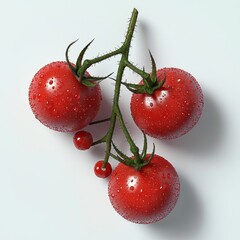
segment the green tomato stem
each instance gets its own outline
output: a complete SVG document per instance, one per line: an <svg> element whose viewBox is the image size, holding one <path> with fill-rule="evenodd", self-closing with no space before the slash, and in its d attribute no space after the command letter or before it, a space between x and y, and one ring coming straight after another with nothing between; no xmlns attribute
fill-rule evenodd
<svg viewBox="0 0 240 240"><path fill-rule="evenodd" d="M77 72L78 76L82 76L89 67L94 64L102 61L117 55L121 53L121 58L119 64L115 81L115 85L113 103L111 117L105 120L94 122L99 123L108 120L110 121L109 127L107 132L105 136L97 141L96 141L91 145L96 145L102 143L106 143L106 148L103 166L101 167L105 168L108 162L110 156L117 158L111 152L112 144L112 140L116 123L117 120L130 146L130 150L134 156L134 166L136 169L140 169L143 163L143 159L141 157L139 153L139 149L134 142L124 122L122 114L120 110L119 103L120 91L122 83L123 74L126 67L130 68L144 78L151 81L150 75L143 70L139 69L132 64L128 60L131 43L137 20L138 15L138 11L134 8L131 16L126 36L124 41L121 47L116 50L106 54L93 59L87 59L83 61L83 63ZM125 163L120 158L116 160Z"/></svg>
<svg viewBox="0 0 240 240"><path fill-rule="evenodd" d="M145 72L145 71L142 70L137 67L127 60L126 59L125 63L128 68L132 70L136 73L140 75L142 78L146 79L150 78L150 74Z"/></svg>
<svg viewBox="0 0 240 240"><path fill-rule="evenodd" d="M123 119L119 106L119 100L121 85L121 83L123 75L126 65L126 59L128 59L130 46L135 28L138 14L138 10L134 9L131 17L128 29L125 40L121 48L120 47L122 56L119 65L115 82L115 86L113 104L111 121L110 125L109 130L106 136L106 153L105 155L103 167L105 167L111 154L111 143L116 121L116 119L118 120L121 127L128 142L130 146L130 149L134 156L138 156L136 159L139 159L139 149L138 148L133 141L129 132L123 120Z"/></svg>
<svg viewBox="0 0 240 240"><path fill-rule="evenodd" d="M110 116L109 118L104 119L91 122L89 125L93 125L101 123L106 122L111 120Z"/></svg>
<svg viewBox="0 0 240 240"><path fill-rule="evenodd" d="M106 54L93 59L88 59L84 60L83 64L82 65L78 70L77 75L79 76L83 76L85 72L88 68L94 64L98 63L112 57L122 53L122 49L120 48L116 50Z"/></svg>

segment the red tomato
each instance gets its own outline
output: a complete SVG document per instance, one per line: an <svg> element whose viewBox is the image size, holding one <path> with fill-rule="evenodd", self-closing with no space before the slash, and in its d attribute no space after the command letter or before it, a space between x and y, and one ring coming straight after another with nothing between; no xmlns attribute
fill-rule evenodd
<svg viewBox="0 0 240 240"><path fill-rule="evenodd" d="M144 224L156 222L164 218L171 212L175 205L179 196L180 188L179 178L173 166L166 160L155 154L151 162L138 171L121 163L114 170L109 181L108 192L111 203L116 211L123 217L128 220L135 223L144 223ZM147 154L147 158L151 157Z"/></svg>
<svg viewBox="0 0 240 240"><path fill-rule="evenodd" d="M185 134L194 127L194 126L198 121L201 115L204 103L202 90L201 90L200 86L194 77L188 73L180 69L174 68L165 68L157 71L157 76L158 82L164 78L164 72L166 75L166 81L162 87L154 91L152 95L144 94L133 94L131 100L131 114L137 126L147 134L153 137L161 139L171 139L179 137ZM140 84L142 84L141 80Z"/></svg>
<svg viewBox="0 0 240 240"><path fill-rule="evenodd" d="M105 161L101 160L97 162L94 167L94 171L96 176L100 178L106 178L111 175L112 171L112 167L110 163L108 161L105 168L102 167L104 162Z"/></svg>
<svg viewBox="0 0 240 240"><path fill-rule="evenodd" d="M95 117L100 107L101 97L101 91L99 85L95 87L88 87L80 83L70 69L66 62L54 62L45 66L37 72L32 81L29 88L29 99L30 105L35 116L42 124L54 130L64 132L72 132L81 129L89 124Z"/></svg>
<svg viewBox="0 0 240 240"><path fill-rule="evenodd" d="M91 133L84 131L79 131L75 133L73 138L73 142L76 148L80 150L86 150L90 148L93 142L93 138Z"/></svg>

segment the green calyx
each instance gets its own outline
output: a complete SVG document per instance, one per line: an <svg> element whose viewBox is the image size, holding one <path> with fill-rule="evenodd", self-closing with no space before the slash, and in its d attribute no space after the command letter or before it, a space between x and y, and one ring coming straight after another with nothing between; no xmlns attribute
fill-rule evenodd
<svg viewBox="0 0 240 240"><path fill-rule="evenodd" d="M128 60L131 43L137 20L138 12L134 7L130 20L127 32L124 40L121 46L115 50L92 59L84 59L84 54L93 41L90 42L83 48L78 57L75 65L71 64L68 57L69 48L77 41L72 42L66 49L66 60L71 70L79 81L85 85L91 87L93 87L101 81L110 77L110 75L103 77L93 77L86 74L88 68L95 64L120 54L120 60L115 78L109 78L115 80L115 86L111 116L105 119L96 121L91 124L99 124L105 122L109 124L108 128L104 136L97 141L93 142L92 146L100 144L106 144L104 161L102 167L105 168L110 158L111 157L126 165L139 170L151 162L155 153L155 146L153 146L153 150L149 157L147 153L147 139L145 134L143 132L144 138L143 150L140 152L127 128L120 110L119 102L121 86L124 85L131 91L137 93L143 93L152 94L154 91L162 86L165 80L157 81L157 74L155 61L150 51L149 52L152 64L152 73L150 74L143 69L139 69ZM120 150L112 140L117 121L121 128L133 157L129 157ZM143 78L143 85L139 85L128 83L122 83L125 68L129 68Z"/></svg>
<svg viewBox="0 0 240 240"><path fill-rule="evenodd" d="M143 79L143 84L139 85L137 84L133 84L122 82L122 84L126 86L128 90L136 94L145 94L152 95L154 91L162 87L166 80L166 75L164 75L164 77L162 80L158 81L157 76L156 64L154 59L149 49L149 53L152 65L152 70L151 74L145 72L145 69L141 70L136 67L132 64L128 62L127 63L128 67L140 75Z"/></svg>
<svg viewBox="0 0 240 240"><path fill-rule="evenodd" d="M153 143L153 150L149 158L147 160L147 139L145 134L143 132L144 138L144 140L143 149L140 155L139 152L140 151L135 152L133 156L134 157L129 157L117 148L117 147L112 141L112 145L117 154L118 155L114 154L111 153L110 156L122 163L128 166L134 167L138 172L142 167L143 167L150 163L154 156L155 152L155 146Z"/></svg>
<svg viewBox="0 0 240 240"><path fill-rule="evenodd" d="M68 45L65 54L66 61L70 69L79 81L84 85L88 87L94 87L98 84L103 80L106 79L112 75L113 73L103 77L96 77L87 75L86 72L87 71L82 68L82 61L85 53L88 48L94 40L94 39L88 43L82 50L79 55L76 62L75 66L71 63L68 56L69 50L72 45L78 41L79 40L76 40Z"/></svg>

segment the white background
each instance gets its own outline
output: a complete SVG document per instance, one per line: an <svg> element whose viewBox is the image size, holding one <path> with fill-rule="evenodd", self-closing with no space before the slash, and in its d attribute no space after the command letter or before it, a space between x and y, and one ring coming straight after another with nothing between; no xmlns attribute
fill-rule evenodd
<svg viewBox="0 0 240 240"><path fill-rule="evenodd" d="M182 0L158 0L139 1L135 0L107 1L96 0L92 1L68 0L17 1L13 0L0 2L0 64L1 68L0 83L1 134L0 143L0 240L61 240L94 239L117 240L124 239L141 240L145 239L190 240L211 240L240 239L239 228L240 202L239 184L240 180L239 137L240 112L239 108L240 32L240 0ZM81 48L94 38L94 42L87 53L87 57L94 57L99 53L104 53L120 45L124 37L133 6L139 10L138 24L132 46L130 59L138 65L150 70L150 64L147 49L151 50L159 67L178 67L187 70L196 77L202 87L205 97L205 106L203 114L197 126L188 134L176 140L165 142L149 138L149 142L155 142L158 154L168 159L175 167L180 175L182 188L180 198L174 211L163 221L150 225L139 225L128 222L119 216L111 207L107 194L107 180L101 180L94 176L93 169L95 162L103 157L104 151L103 147L97 147L86 152L77 151L72 145L72 135L55 132L44 127L34 118L28 103L28 87L33 76L39 68L52 61L63 60L66 46L76 39L80 39L70 51L70 59L74 60ZM129 114L129 95L123 88L121 104L127 124L138 144L142 145L142 135L134 125ZM98 118L107 116L110 111L113 85L107 81L102 84L104 99ZM91 68L91 74L104 75L116 70L117 58ZM136 83L141 79L127 71L124 78ZM100 132L95 128L88 128L97 137L104 133L104 129L108 125L102 124ZM121 141L120 146L127 151L127 146L118 130L117 139Z"/></svg>

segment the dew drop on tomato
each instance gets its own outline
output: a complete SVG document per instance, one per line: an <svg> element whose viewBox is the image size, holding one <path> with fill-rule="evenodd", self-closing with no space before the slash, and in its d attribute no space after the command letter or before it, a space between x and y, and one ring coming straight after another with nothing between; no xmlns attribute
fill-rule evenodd
<svg viewBox="0 0 240 240"><path fill-rule="evenodd" d="M110 179L108 187L109 198L113 207L122 217L131 222L143 224L151 223L159 221L167 216L172 210L175 207L179 194L180 187L178 175L172 165L165 159L155 155L150 164L142 168L139 172L133 168L120 164L114 170ZM122 188L120 194L119 192L120 186ZM116 197L112 198L112 193Z"/></svg>
<svg viewBox="0 0 240 240"><path fill-rule="evenodd" d="M69 68L66 62L54 62L45 66L38 71L33 78L29 88L29 102L35 116L41 123L50 128L57 131L68 132L75 132L87 126L95 117L100 107L101 99L101 92L99 84L93 88L89 88L79 83L79 82ZM57 115L53 113L53 108L56 109ZM91 109L88 108L88 104L92 105ZM90 103L85 99L92 99ZM46 105L46 101L50 101L48 105ZM80 94L82 94L83 98L80 98Z"/></svg>
<svg viewBox="0 0 240 240"><path fill-rule="evenodd" d="M180 137L190 131L197 123L202 113L204 103L203 94L200 85L192 75L180 69L174 68L164 68L157 71L157 78L161 80L164 75L164 71L166 74L166 83L159 89L154 91L154 93L150 96L146 94L133 94L131 100L131 114L137 126L149 136L161 139L172 139ZM152 108L150 105L150 100L151 98L154 105ZM141 104L137 99L141 98ZM154 108L154 112L150 111ZM163 116L165 116L162 122ZM148 117L151 116L151 119Z"/></svg>

